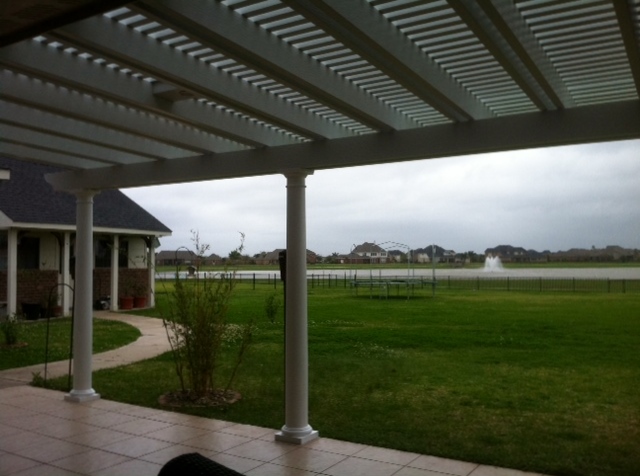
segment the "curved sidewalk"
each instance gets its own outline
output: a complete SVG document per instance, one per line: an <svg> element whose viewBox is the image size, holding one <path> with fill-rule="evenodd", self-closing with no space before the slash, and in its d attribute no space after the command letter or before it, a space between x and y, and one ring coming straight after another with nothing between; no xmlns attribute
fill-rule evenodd
<svg viewBox="0 0 640 476"><path fill-rule="evenodd" d="M154 357L171 349L161 319L117 313L106 311L97 311L93 314L96 318L120 321L132 325L140 330L141 336L135 341L125 346L98 354L93 354L93 370L98 370L106 368L111 368ZM30 384L34 373L40 372L40 375L44 377L44 363L0 371L0 388ZM50 362L47 366L47 379L54 378L68 374L69 360Z"/></svg>

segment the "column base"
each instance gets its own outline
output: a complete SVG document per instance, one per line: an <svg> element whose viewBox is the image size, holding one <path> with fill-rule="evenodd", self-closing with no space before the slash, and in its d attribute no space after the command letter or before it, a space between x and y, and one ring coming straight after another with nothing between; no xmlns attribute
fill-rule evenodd
<svg viewBox="0 0 640 476"><path fill-rule="evenodd" d="M72 391L64 396L64 400L67 401L77 403L82 403L95 400L100 399L100 395L93 390L86 392L81 392L75 393Z"/></svg>
<svg viewBox="0 0 640 476"><path fill-rule="evenodd" d="M318 438L320 434L309 426L307 430L301 431L291 431L283 427L282 431L275 434L275 440L278 441L293 444L304 445Z"/></svg>

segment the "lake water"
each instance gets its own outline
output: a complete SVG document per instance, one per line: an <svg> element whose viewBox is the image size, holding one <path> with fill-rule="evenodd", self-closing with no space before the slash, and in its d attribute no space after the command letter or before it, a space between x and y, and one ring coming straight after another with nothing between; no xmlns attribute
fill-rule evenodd
<svg viewBox="0 0 640 476"><path fill-rule="evenodd" d="M605 279L640 279L640 267L616 267L614 268L531 268L505 269L501 271L485 272L483 268L473 269L435 269L436 279L442 279L448 277L487 277L518 277L529 278L533 277L550 278ZM431 277L433 272L431 269L383 268L359 269L355 270L335 269L315 269L311 268L306 271L308 276L326 276L330 275L350 279L386 278L392 276ZM256 279L279 278L280 274L277 270L258 270L252 271L238 271L235 276L240 279L252 279L255 274ZM163 272L156 275L158 279L174 279L175 273L171 272ZM181 277L186 277L187 272L181 272Z"/></svg>

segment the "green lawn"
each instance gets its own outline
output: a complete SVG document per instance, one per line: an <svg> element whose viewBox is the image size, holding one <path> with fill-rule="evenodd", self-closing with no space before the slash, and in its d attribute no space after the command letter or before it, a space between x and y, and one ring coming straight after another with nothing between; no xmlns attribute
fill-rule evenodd
<svg viewBox="0 0 640 476"><path fill-rule="evenodd" d="M20 321L19 341L28 345L10 348L0 345L0 370L27 366L45 362L46 333L46 320L38 321ZM95 354L120 347L136 340L140 335L138 329L128 324L115 321L96 319L94 323L94 343L93 350ZM71 318L57 318L50 320L48 362L69 359ZM4 336L0 334L0 344L4 342Z"/></svg>
<svg viewBox="0 0 640 476"><path fill-rule="evenodd" d="M356 297L343 288L319 288L309 289L310 393L310 422L322 436L559 476L630 476L640 474L640 294L475 292L439 290L434 299L427 289L413 299L371 299L367 296ZM274 326L266 320L263 301L274 290L266 285L252 291L250 283L242 283L232 303L230 320L240 323L257 316L260 325L235 387L244 399L226 410L190 410L195 414L276 428L283 426L283 342L282 316ZM103 397L156 408L158 395L178 387L169 354L121 369L96 371L94 385ZM166 296L159 285L160 310Z"/></svg>

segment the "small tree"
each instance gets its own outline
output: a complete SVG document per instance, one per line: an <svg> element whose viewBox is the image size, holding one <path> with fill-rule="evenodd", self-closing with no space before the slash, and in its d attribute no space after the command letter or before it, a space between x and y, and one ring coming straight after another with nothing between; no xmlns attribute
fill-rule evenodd
<svg viewBox="0 0 640 476"><path fill-rule="evenodd" d="M226 395L251 339L252 323L243 326L240 332L240 343L234 367L224 389L220 390L217 379L221 353L230 334L230 326L227 321L229 305L236 283L234 274L224 273L196 273L193 279L179 279L179 273L176 273L175 287L170 296L168 312L163 321L174 357L177 373L183 393L188 394L195 400L216 393ZM210 246L201 243L197 232L192 231L197 270ZM238 335L237 326L232 326L234 338Z"/></svg>

